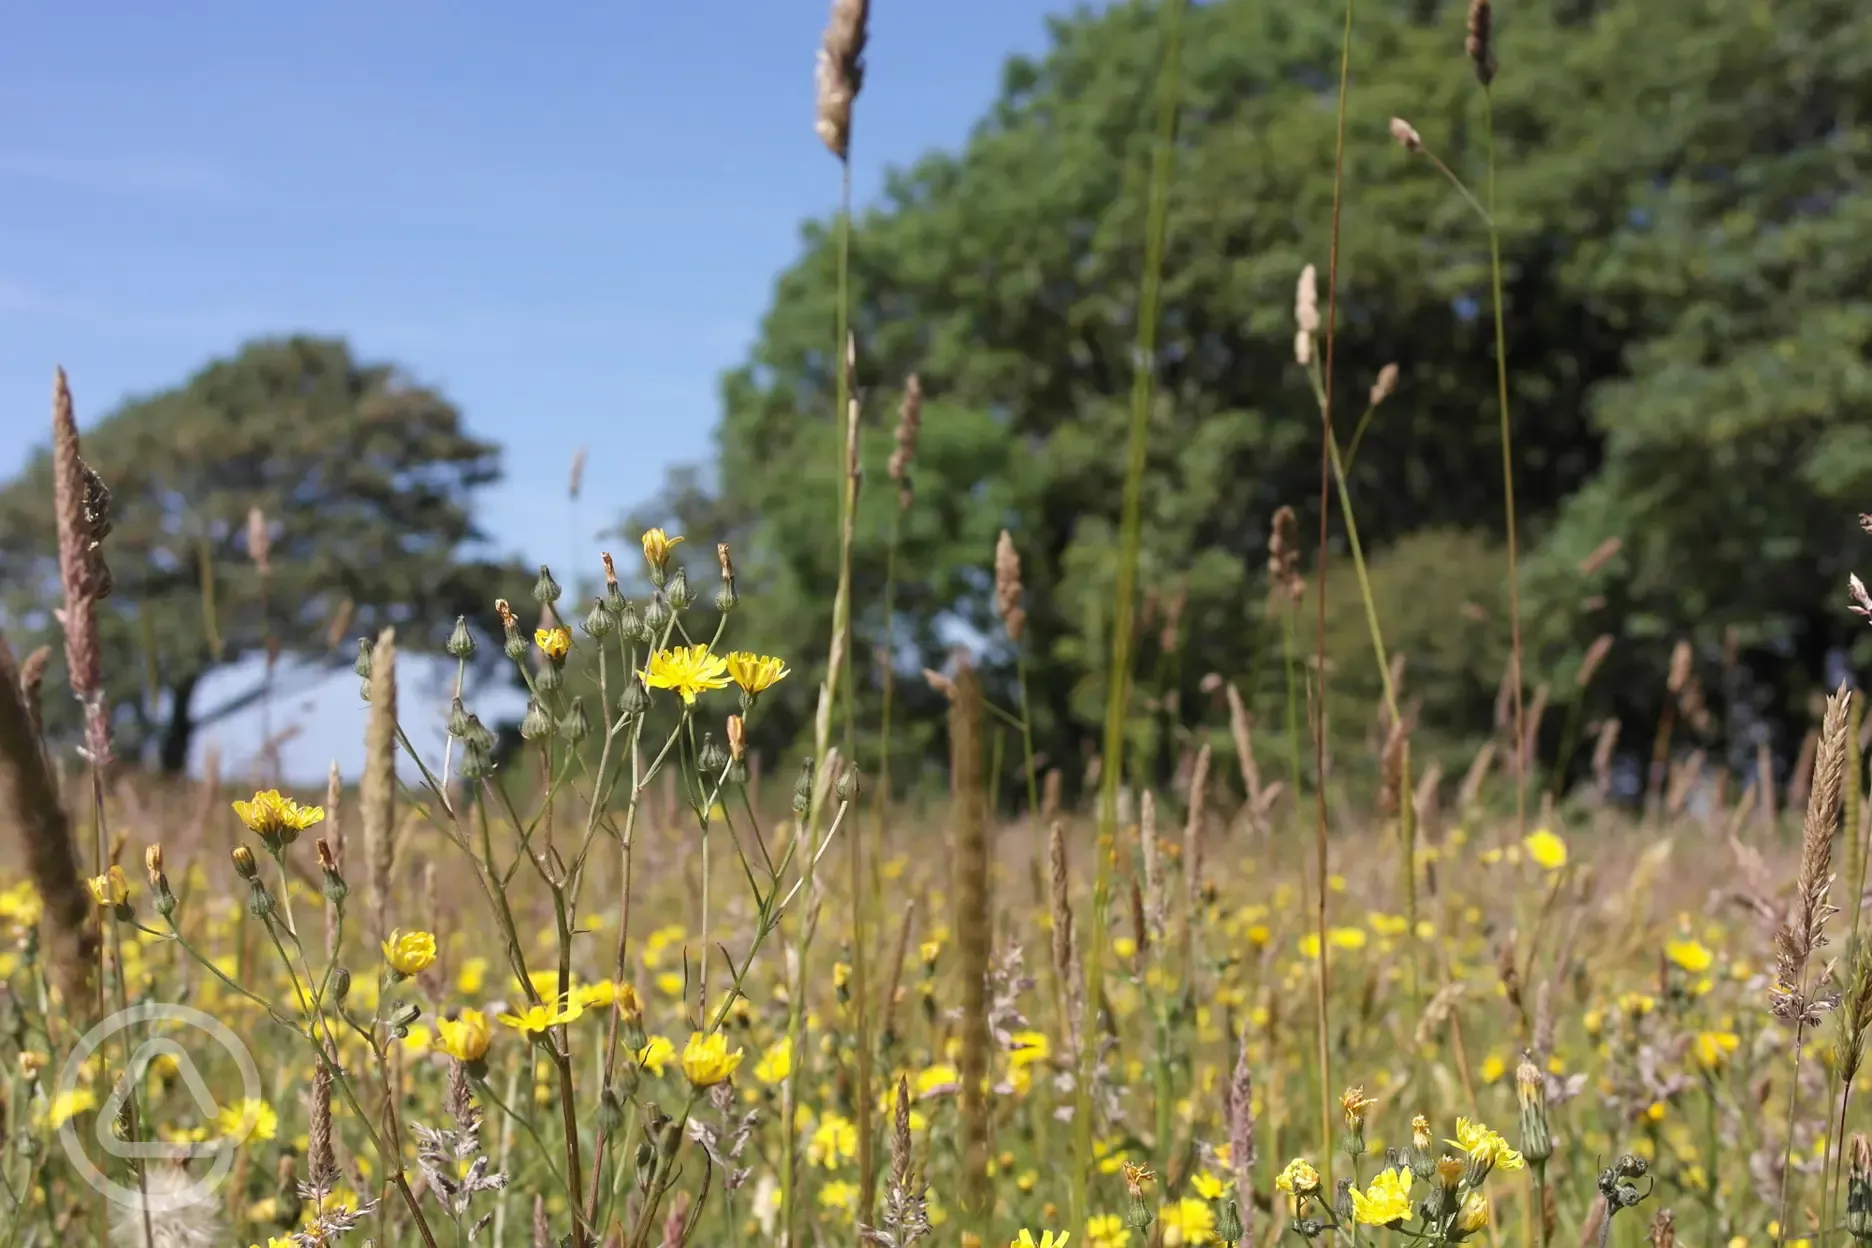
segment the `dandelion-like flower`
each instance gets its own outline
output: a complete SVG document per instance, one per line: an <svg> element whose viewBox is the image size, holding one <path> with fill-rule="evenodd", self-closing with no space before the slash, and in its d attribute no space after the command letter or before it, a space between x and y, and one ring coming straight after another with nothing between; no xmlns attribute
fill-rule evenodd
<svg viewBox="0 0 1872 1248"><path fill-rule="evenodd" d="M432 934L422 931L405 933L394 929L382 946L385 961L398 976L405 978L413 977L434 963L437 951L436 941Z"/></svg>
<svg viewBox="0 0 1872 1248"><path fill-rule="evenodd" d="M1411 1215L1410 1189L1412 1180L1409 1170L1401 1167L1379 1172L1365 1192L1353 1187L1350 1191L1355 1220L1362 1225L1384 1226L1403 1221Z"/></svg>
<svg viewBox="0 0 1872 1248"><path fill-rule="evenodd" d="M791 673L782 659L748 652L734 652L725 657L726 671L731 680L750 696L758 696Z"/></svg>
<svg viewBox="0 0 1872 1248"><path fill-rule="evenodd" d="M1297 1199L1311 1196L1319 1192L1321 1180L1319 1173L1309 1162L1301 1158L1293 1158L1276 1178L1276 1188Z"/></svg>
<svg viewBox="0 0 1872 1248"><path fill-rule="evenodd" d="M1070 1236L1070 1232L1060 1232L1056 1234L1050 1230L1044 1230L1037 1241L1030 1230L1023 1228L1017 1239L1011 1242L1009 1248L1063 1248Z"/></svg>
<svg viewBox="0 0 1872 1248"><path fill-rule="evenodd" d="M278 852L296 839L299 833L325 819L324 808L316 806L301 806L293 799L285 797L277 790L256 791L251 801L234 800L230 805L247 828L259 836L270 852Z"/></svg>
<svg viewBox="0 0 1872 1248"><path fill-rule="evenodd" d="M485 1055L491 1043L491 1030L484 1012L474 1009L462 1009L455 1019L439 1018L436 1025L444 1052L459 1061L470 1063L480 1061Z"/></svg>
<svg viewBox="0 0 1872 1248"><path fill-rule="evenodd" d="M571 1022L582 1016L584 1007L575 1000L560 1003L532 1005L519 1014L510 1012L501 1014L498 1019L502 1024L530 1036L540 1036L552 1027Z"/></svg>
<svg viewBox="0 0 1872 1248"><path fill-rule="evenodd" d="M1472 1234L1490 1225L1492 1211L1489 1196L1479 1191L1472 1191L1466 1198L1457 1216L1456 1228L1465 1235Z"/></svg>
<svg viewBox="0 0 1872 1248"><path fill-rule="evenodd" d="M646 687L668 689L680 694L686 704L693 704L698 693L725 688L730 682L725 673L729 670L727 661L711 652L707 645L697 644L658 651L650 657L645 668L637 673Z"/></svg>
<svg viewBox="0 0 1872 1248"><path fill-rule="evenodd" d="M696 1033L690 1036L681 1055L681 1065L685 1076L695 1088L706 1088L722 1082L733 1075L743 1059L744 1050L738 1048L731 1053L727 1049L726 1037L719 1031L706 1036Z"/></svg>
<svg viewBox="0 0 1872 1248"><path fill-rule="evenodd" d="M562 627L536 629L535 642L538 648L554 663L563 662L573 642L569 629Z"/></svg>
<svg viewBox="0 0 1872 1248"><path fill-rule="evenodd" d="M89 878L85 881L87 890L99 907L114 908L126 904L129 896L129 887L126 875L120 866L113 865L104 875Z"/></svg>
<svg viewBox="0 0 1872 1248"><path fill-rule="evenodd" d="M1530 857L1545 870L1555 872L1567 863L1567 847L1564 840L1547 828L1540 828L1525 838L1524 845Z"/></svg>

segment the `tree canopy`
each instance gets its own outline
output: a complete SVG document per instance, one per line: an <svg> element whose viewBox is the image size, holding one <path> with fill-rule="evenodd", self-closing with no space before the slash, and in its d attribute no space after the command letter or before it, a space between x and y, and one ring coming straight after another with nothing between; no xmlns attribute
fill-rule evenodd
<svg viewBox="0 0 1872 1248"><path fill-rule="evenodd" d="M390 364L359 361L342 340L296 337L253 341L169 391L129 402L86 428L85 457L114 492L108 555L116 586L103 618L107 678L125 753L149 749L169 771L185 766L193 730L205 721L253 702L260 688L213 709L196 707L196 691L211 669L267 653L321 666L346 660L344 638L396 623L404 647L439 649L458 613L486 620L505 572L475 551L474 492L499 478L499 448L466 433L460 412L435 390L416 384ZM7 587L5 607L14 624L29 632L49 632L58 591L49 455L41 450L20 478L0 492L0 577ZM49 728L62 727L65 699L48 699Z"/></svg>
<svg viewBox="0 0 1872 1248"><path fill-rule="evenodd" d="M1798 720L1822 655L1850 638L1838 584L1861 547L1853 515L1871 494L1872 207L1864 177L1872 132L1872 11L1842 0L1762 6L1743 0L1544 0L1500 12L1493 96L1483 95L1463 54L1463 6L1414 0L1362 10L1351 72L1336 358L1343 438L1383 363L1402 371L1353 464L1350 488L1375 569L1411 534L1443 534L1409 555L1413 618L1442 609L1453 633L1466 627L1424 548L1499 558L1504 522L1487 240L1481 218L1434 168L1392 141L1387 122L1400 115L1479 197L1491 176L1483 110L1492 106L1531 682L1564 673L1599 631L1620 637L1617 711L1656 712L1672 637L1690 635L1713 657L1724 632L1801 661L1772 675L1774 715ZM882 487L897 393L915 371L927 396L913 505L904 516L894 638L901 668L938 663L949 635L996 636L987 571L997 531L1010 528L1025 564L1036 725L1046 754L1061 762L1091 750L1100 703L1143 244L1152 94L1161 47L1154 5L1133 2L1056 21L1045 57L1008 62L1000 96L964 147L899 170L854 227L852 277L866 468L855 569L861 645L878 645L894 491ZM1272 0L1218 0L1188 13L1145 510L1146 585L1182 605L1180 633L1139 656L1141 695L1180 707L1171 736L1196 722L1205 673L1236 680L1278 726L1278 632L1264 606L1268 515L1282 503L1299 509L1303 535L1318 523L1319 415L1293 357L1293 284L1304 264L1328 262L1340 15ZM712 495L689 477L671 511L729 531L773 635L809 678L792 683L793 724L804 723L831 620L839 427L832 410L835 257L827 224L810 223L747 361L725 377ZM1497 647L1440 647L1427 730L1486 730L1503 657ZM1613 535L1625 550L1583 581L1580 557ZM1370 662L1368 646L1336 655L1337 671ZM1335 577L1335 613L1356 597ZM1434 647L1434 620L1408 630ZM1452 584L1487 584L1470 566Z"/></svg>

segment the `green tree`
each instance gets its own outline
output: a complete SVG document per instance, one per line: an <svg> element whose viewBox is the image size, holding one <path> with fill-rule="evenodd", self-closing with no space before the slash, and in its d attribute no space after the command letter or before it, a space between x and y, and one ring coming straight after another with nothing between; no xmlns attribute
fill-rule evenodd
<svg viewBox="0 0 1872 1248"><path fill-rule="evenodd" d="M474 556L473 494L499 475L498 449L466 434L460 412L436 391L416 384L390 364L358 361L344 341L296 337L250 342L231 358L211 363L178 388L129 402L90 426L84 434L85 456L113 491L112 531L105 545L116 586L103 619L106 671L123 753L151 751L165 770L181 770L198 727L268 696L267 680L211 709L196 706L196 690L213 669L268 653L318 672L350 660L343 639L394 623L403 647L439 649L458 613L486 621L495 595L525 576ZM0 571L9 626L49 636L58 592L48 453L42 451L0 495ZM250 545L250 515L263 516L268 572L263 578ZM71 723L65 699L48 698L49 728L56 733ZM480 635L499 636L491 622Z"/></svg>
<svg viewBox="0 0 1872 1248"><path fill-rule="evenodd" d="M1851 501L1872 496L1872 440L1853 425L1867 391L1867 75L1859 57L1872 16L1842 0L1805 0L1768 11L1740 0L1662 6L1634 0L1550 0L1501 12L1493 94L1521 541L1564 568L1615 523L1650 553L1634 589L1653 617L1747 619L1767 637L1838 638L1846 619L1820 604L1852 538ZM895 391L914 369L929 396L899 593L907 664L939 660L946 629L993 637L987 574L995 531L1011 528L1025 560L1041 748L1064 760L1090 749L1100 692L1142 237L1156 15L1146 3L1057 20L1045 58L1009 62L1001 95L965 146L895 174L855 232L853 266L860 382L870 388L856 579L862 636L877 641L890 493L882 484ZM1195 708L1204 674L1245 675L1267 720L1279 643L1262 610L1268 514L1294 504L1309 548L1318 523L1319 417L1293 356L1294 280L1308 261L1327 271L1340 13L1266 0L1220 0L1190 13L1154 431L1145 500L1147 584L1185 604L1175 662L1140 654L1141 702ZM1479 193L1487 175L1481 97L1463 50L1463 6L1421 2L1360 9L1350 106L1336 357L1341 437L1347 436L1380 365L1399 362L1400 389L1378 412L1350 473L1362 534L1373 554L1426 527L1500 538L1503 516L1486 238L1477 214L1433 167L1389 138L1390 117L1408 117L1443 161ZM772 589L771 618L805 676L790 693L804 716L828 631L835 553L832 254L824 226L810 225L748 361L726 377L711 516L737 532L747 571ZM1528 683L1573 658L1597 625L1551 634L1541 618ZM1461 724L1486 723L1494 686L1464 673L1465 703L1420 687ZM1721 534L1724 576L1701 575L1692 554ZM1638 659L1661 680L1667 644ZM1565 619L1566 601L1544 592L1533 603ZM1534 589L1560 583L1535 560Z"/></svg>

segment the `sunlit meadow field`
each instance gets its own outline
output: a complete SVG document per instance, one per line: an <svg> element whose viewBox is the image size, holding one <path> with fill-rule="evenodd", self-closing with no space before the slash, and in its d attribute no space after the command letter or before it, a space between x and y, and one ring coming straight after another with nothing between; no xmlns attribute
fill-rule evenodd
<svg viewBox="0 0 1872 1248"><path fill-rule="evenodd" d="M1872 1238L1872 1160L1854 1094L1872 1014L1872 958L1860 939L1867 836L1861 708L1845 689L1830 699L1789 783L1679 748L1705 709L1688 646L1673 665L1663 722L1622 726L1653 762L1634 801L1613 775L1618 723L1567 724L1592 767L1570 792L1536 767L1543 702L1510 666L1495 734L1461 772L1413 758L1407 658L1387 651L1343 474L1332 378L1336 251L1296 276L1295 354L1322 412L1321 500L1335 527L1312 548L1286 507L1270 519L1269 615L1284 622L1282 749L1260 745L1238 672L1205 677L1200 723L1167 776L1127 764L1140 564L1137 498L1153 378L1136 378L1103 751L1082 777L1034 761L1023 665L1011 699L988 695L966 656L922 676L947 702L947 795L890 795L871 766L853 711L858 399L839 375L841 572L810 754L796 774L763 774L748 741L802 653L744 648L762 606L713 534L646 530L627 553L510 586L493 636L456 621L446 649L462 666L498 651L529 698L513 749L458 696L439 734L399 689L396 629L359 639L357 670L367 723L363 772L300 788L218 773L168 785L112 765L96 619L110 593L109 490L85 465L62 376L53 427L66 666L86 718L83 752L42 740L45 657L0 655L0 824L9 830L0 900L0 1248L110 1242L151 1248L498 1245L1016 1244L1017 1248L1323 1244L1815 1244ZM819 64L819 135L844 169L866 33L866 5L839 0ZM1182 5L1169 2L1138 348L1154 346ZM1329 758L1321 677L1369 662L1383 675L1366 758ZM1366 609L1369 652L1323 655L1323 558L1350 566ZM1027 606L1016 533L983 555L1006 647L1020 655ZM910 385L888 474L907 499L921 412ZM1488 0L1475 0L1465 53L1485 91L1494 74ZM1495 229L1478 198L1399 120L1391 133ZM1358 390L1366 421L1398 385L1395 366ZM1003 750L1022 752L1017 791L1002 791ZM1510 489L1507 582L1518 577ZM843 299L827 342L848 343Z"/></svg>

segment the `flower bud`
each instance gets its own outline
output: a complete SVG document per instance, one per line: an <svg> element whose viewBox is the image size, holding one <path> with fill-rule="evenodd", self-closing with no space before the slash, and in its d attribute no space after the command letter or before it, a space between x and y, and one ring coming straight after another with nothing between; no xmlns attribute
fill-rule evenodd
<svg viewBox="0 0 1872 1248"><path fill-rule="evenodd" d="M530 741L546 739L555 730L552 718L537 696L529 699L521 724L520 731L523 738Z"/></svg>
<svg viewBox="0 0 1872 1248"><path fill-rule="evenodd" d="M466 738L470 725L469 717L462 701L459 697L453 697L446 721L446 731L450 737L460 740Z"/></svg>
<svg viewBox="0 0 1872 1248"><path fill-rule="evenodd" d="M338 965L332 969L330 985L330 998L336 1004L342 1004L348 995L352 984L352 974L344 965Z"/></svg>
<svg viewBox="0 0 1872 1248"><path fill-rule="evenodd" d="M685 570L679 566L670 574L664 593L671 608L678 612L688 609L693 603L694 597L687 583Z"/></svg>
<svg viewBox="0 0 1872 1248"><path fill-rule="evenodd" d="M633 718L643 715L650 708L651 700L649 692L638 679L633 678L629 680L625 689L618 699L618 708L621 715Z"/></svg>
<svg viewBox="0 0 1872 1248"><path fill-rule="evenodd" d="M596 639L605 637L611 633L615 625L611 612L603 598L594 599L593 605L581 625L587 635Z"/></svg>
<svg viewBox="0 0 1872 1248"><path fill-rule="evenodd" d="M487 749L476 739L471 737L464 742L463 756L457 767L457 773L463 780L476 781L490 775L494 770L493 760Z"/></svg>
<svg viewBox="0 0 1872 1248"><path fill-rule="evenodd" d="M354 672L362 679L368 681L372 673L373 660L372 641L366 637L357 638L358 655L354 665Z"/></svg>
<svg viewBox="0 0 1872 1248"><path fill-rule="evenodd" d="M323 876L323 894L332 905L342 905L348 894L348 886L342 877L332 847L326 839L321 838L316 841L317 856Z"/></svg>
<svg viewBox="0 0 1872 1248"><path fill-rule="evenodd" d="M547 565L541 564L539 570L539 574L532 592L535 602L541 605L549 605L557 602L561 595L561 588L553 577Z"/></svg>
<svg viewBox="0 0 1872 1248"><path fill-rule="evenodd" d="M510 620L504 632L503 652L508 659L517 662L525 659L530 649L527 639L520 633L517 622Z"/></svg>
<svg viewBox="0 0 1872 1248"><path fill-rule="evenodd" d="M559 720L558 731L568 742L579 742L589 733L589 724L582 698L574 698L568 711Z"/></svg>
<svg viewBox="0 0 1872 1248"><path fill-rule="evenodd" d="M562 688L564 683L563 669L560 663L549 661L540 667L534 674L534 689L541 693L552 693Z"/></svg>
<svg viewBox="0 0 1872 1248"><path fill-rule="evenodd" d="M1872 1239L1872 1144L1864 1133L1854 1132L1850 1138L1848 1148L1848 1171L1846 1229L1856 1242L1863 1244Z"/></svg>
<svg viewBox="0 0 1872 1248"><path fill-rule="evenodd" d="M476 650L476 642L463 616L458 616L453 629L445 644L445 650L452 657L464 662L472 658Z"/></svg>
<svg viewBox="0 0 1872 1248"><path fill-rule="evenodd" d="M853 801L860 795L862 790L860 773L857 767L849 765L841 768L835 787L835 792L840 801L845 802Z"/></svg>
<svg viewBox="0 0 1872 1248"><path fill-rule="evenodd" d="M1532 1061L1524 1059L1515 1072L1522 1134L1521 1153L1530 1164L1537 1166L1544 1164L1554 1151L1547 1111L1545 1077Z"/></svg>
<svg viewBox="0 0 1872 1248"><path fill-rule="evenodd" d="M613 609L618 631L626 640L647 640L648 638L643 619L634 603L620 597Z"/></svg>
<svg viewBox="0 0 1872 1248"><path fill-rule="evenodd" d="M623 1124L625 1117L623 1106L615 1090L608 1085L602 1088L598 1113L598 1125L600 1132L607 1135L616 1132Z"/></svg>
<svg viewBox="0 0 1872 1248"><path fill-rule="evenodd" d="M647 634L647 639L654 643L669 626L675 617L669 601L662 591L658 590L653 593L643 613L643 621Z"/></svg>
<svg viewBox="0 0 1872 1248"><path fill-rule="evenodd" d="M1215 1234L1224 1244L1232 1246L1239 1244L1243 1236L1245 1229L1236 1200L1231 1199L1217 1203L1216 1212Z"/></svg>
<svg viewBox="0 0 1872 1248"><path fill-rule="evenodd" d="M720 775L727 767L731 761L729 753L718 743L710 732L705 732L698 752L697 763L705 779L712 779Z"/></svg>
<svg viewBox="0 0 1872 1248"><path fill-rule="evenodd" d="M236 872L243 879L252 881L257 874L257 864L251 849L244 844L235 846L231 855Z"/></svg>
<svg viewBox="0 0 1872 1248"><path fill-rule="evenodd" d="M813 787L813 774L814 760L810 755L803 760L794 788L792 800L792 809L798 815L805 816L811 807Z"/></svg>
<svg viewBox="0 0 1872 1248"><path fill-rule="evenodd" d="M250 879L250 892L248 902L248 909L251 915L258 919L266 919L274 910L277 902L262 880L255 877Z"/></svg>

